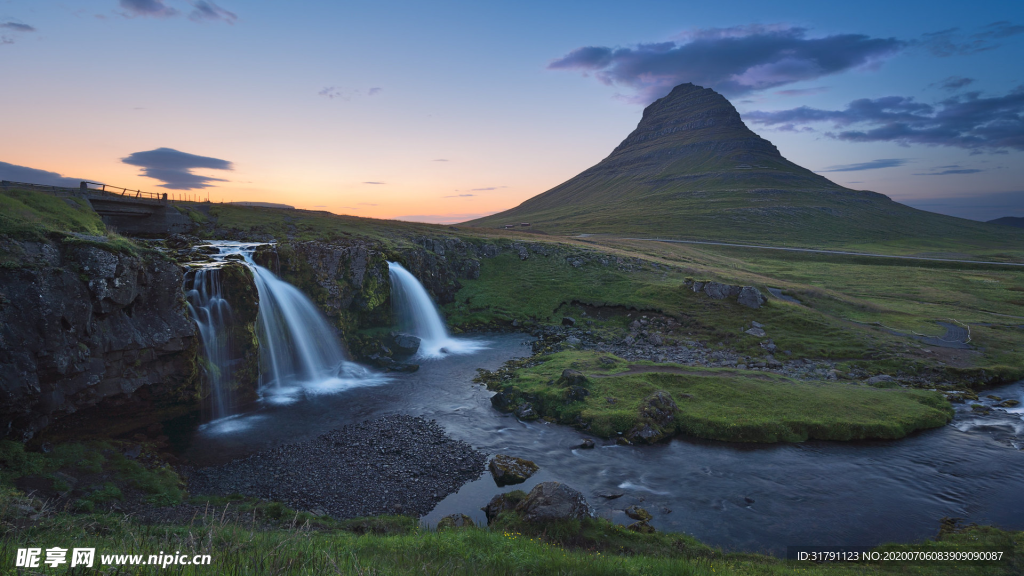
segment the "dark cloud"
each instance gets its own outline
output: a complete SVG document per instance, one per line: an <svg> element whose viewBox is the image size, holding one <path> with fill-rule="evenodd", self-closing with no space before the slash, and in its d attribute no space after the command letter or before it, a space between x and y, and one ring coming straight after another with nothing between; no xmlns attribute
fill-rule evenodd
<svg viewBox="0 0 1024 576"><path fill-rule="evenodd" d="M10 30L16 32L33 32L37 30L29 25L17 22L11 21L0 23L0 29Z"/></svg>
<svg viewBox="0 0 1024 576"><path fill-rule="evenodd" d="M997 41L1024 33L1024 25L1016 25L1006 21L998 21L978 29L975 33L967 33L958 28L952 28L922 35L921 39L913 43L922 46L936 56L943 57L970 55L995 49L1002 45Z"/></svg>
<svg viewBox="0 0 1024 576"><path fill-rule="evenodd" d="M818 123L831 123L835 129L854 127L860 128L827 133L828 137L853 142L875 142L888 141L905 145L918 144L966 148L979 153L984 151L997 153L1006 149L1024 150L1024 85L1003 96L983 97L980 92L971 92L948 98L933 106L907 97L893 96L874 99L861 99L853 101L843 110L824 110L804 107L772 112L755 111L744 114L745 119L756 124L791 128L802 125Z"/></svg>
<svg viewBox="0 0 1024 576"><path fill-rule="evenodd" d="M189 19L196 22L220 20L232 25L238 18L236 14L220 7L212 1L208 0L197 0L192 2L193 10L189 15Z"/></svg>
<svg viewBox="0 0 1024 576"><path fill-rule="evenodd" d="M378 185L382 185L387 184L384 182L370 181L361 182L364 184Z"/></svg>
<svg viewBox="0 0 1024 576"><path fill-rule="evenodd" d="M122 163L141 167L143 175L163 182L160 187L177 190L203 189L212 186L211 182L225 182L226 180L193 174L192 169L234 170L231 162L214 158L195 155L168 148L159 148L153 150L133 153L126 157L121 159Z"/></svg>
<svg viewBox="0 0 1024 576"><path fill-rule="evenodd" d="M909 159L878 159L866 162L844 165L831 166L817 172L844 172L870 170L875 169L895 167L901 166L907 163Z"/></svg>
<svg viewBox="0 0 1024 576"><path fill-rule="evenodd" d="M975 82L973 78L962 77L958 76L951 76L938 83L938 86L944 90L953 91L963 88Z"/></svg>
<svg viewBox="0 0 1024 576"><path fill-rule="evenodd" d="M469 197L474 197L477 195L473 194L458 194L456 195L451 195L442 197L445 198L450 198Z"/></svg>
<svg viewBox="0 0 1024 576"><path fill-rule="evenodd" d="M874 38L860 34L841 34L815 38L808 37L806 28L752 25L722 29L707 29L691 31L675 41L612 48L591 46L579 48L549 64L547 68L555 70L576 70L593 75L606 85L626 86L637 93L631 100L647 103L665 94L677 84L689 82L714 89L730 97L816 78L875 63L894 54L906 46L906 42L893 38Z"/></svg>
<svg viewBox="0 0 1024 576"><path fill-rule="evenodd" d="M8 163L4 162L0 162L0 180L65 187L78 188L81 181L86 180L92 182L92 180L81 178L74 178L66 177L58 173Z"/></svg>
<svg viewBox="0 0 1024 576"><path fill-rule="evenodd" d="M120 6L127 11L126 16L130 17L139 16L168 17L177 15L179 11L166 5L164 0L119 0Z"/></svg>

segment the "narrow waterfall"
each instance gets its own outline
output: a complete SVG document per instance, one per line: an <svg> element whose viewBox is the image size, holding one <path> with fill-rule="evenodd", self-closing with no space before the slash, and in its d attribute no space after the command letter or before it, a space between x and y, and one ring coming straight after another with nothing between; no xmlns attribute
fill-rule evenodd
<svg viewBox="0 0 1024 576"><path fill-rule="evenodd" d="M392 300L395 314L404 330L419 338L421 342L417 356L423 358L439 358L446 354L462 354L475 352L483 348L485 343L467 339L454 339L449 335L444 321L425 288L415 276L396 262L388 262L391 284Z"/></svg>
<svg viewBox="0 0 1024 576"><path fill-rule="evenodd" d="M195 271L192 281L192 288L187 291L186 296L187 307L198 328L203 346L205 361L204 370L211 388L210 401L211 414L215 420L232 414L233 400L229 384L231 375L230 343L227 326L233 321L231 307L222 294L220 270L216 268L202 268Z"/></svg>
<svg viewBox="0 0 1024 576"><path fill-rule="evenodd" d="M292 403L300 397L333 392L353 387L379 384L386 379L349 360L335 331L316 307L298 288L280 279L269 270L255 263L253 256L260 243L214 242L209 245L218 251L210 256L214 261L213 265L196 270L192 289L187 294L189 306L202 338L211 392L214 418L232 415L233 407L230 388L224 384L229 381L231 362L227 327L231 321L231 308L221 293L217 263L231 259L239 260L252 271L259 302L256 323L256 334L259 344L259 382L252 383L264 400L279 404Z"/></svg>

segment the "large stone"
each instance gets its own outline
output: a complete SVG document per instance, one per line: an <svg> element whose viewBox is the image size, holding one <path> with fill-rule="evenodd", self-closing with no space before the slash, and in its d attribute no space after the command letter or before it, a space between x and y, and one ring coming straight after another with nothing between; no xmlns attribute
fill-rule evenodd
<svg viewBox="0 0 1024 576"><path fill-rule="evenodd" d="M536 472L540 468L534 462L520 458L501 454L496 454L489 464L489 469L497 485L502 486L522 483Z"/></svg>
<svg viewBox="0 0 1024 576"><path fill-rule="evenodd" d="M593 511L583 495L579 491L559 482L550 481L541 483L534 487L525 499L517 505L516 510L524 520L531 522L539 522L563 520L582 520L592 517Z"/></svg>
<svg viewBox="0 0 1024 576"><path fill-rule="evenodd" d="M394 353L404 356L411 356L417 352L421 344L421 338L407 334L392 334L391 342Z"/></svg>
<svg viewBox="0 0 1024 576"><path fill-rule="evenodd" d="M494 496L487 505L481 508L485 513L489 525L503 512L514 510L518 504L526 498L526 493L516 490L511 492L499 494Z"/></svg>
<svg viewBox="0 0 1024 576"><path fill-rule="evenodd" d="M587 378L581 371L573 369L564 369L558 381L559 384L570 386L583 386L587 384Z"/></svg>
<svg viewBox="0 0 1024 576"><path fill-rule="evenodd" d="M704 292L711 298L719 300L738 294L741 289L737 286L713 282L709 282L704 285Z"/></svg>
<svg viewBox="0 0 1024 576"><path fill-rule="evenodd" d="M755 287L751 286L743 286L739 293L737 301L740 304L753 309L757 309L767 302L767 298Z"/></svg>

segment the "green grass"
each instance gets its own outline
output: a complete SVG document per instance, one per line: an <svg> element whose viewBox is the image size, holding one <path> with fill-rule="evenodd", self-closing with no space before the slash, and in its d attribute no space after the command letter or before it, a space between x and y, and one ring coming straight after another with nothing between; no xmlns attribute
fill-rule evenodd
<svg viewBox="0 0 1024 576"><path fill-rule="evenodd" d="M663 363L640 362L629 364L619 358L614 365L601 362L602 354L586 351L567 351L534 358L539 364L519 369L512 379L491 386L531 401L540 414L566 424L583 421L593 433L610 438L651 422L641 414L641 404L658 390L669 393L679 409L670 428L662 432L715 440L761 442L798 442L810 439L829 440L886 439L901 438L914 431L946 425L953 412L941 393L901 388L885 389L839 381L800 381L770 373L735 369L693 368ZM569 401L566 386L558 382L563 369L581 370L588 378L584 386L590 394L581 401ZM647 368L673 372L642 372ZM624 374L631 365L636 373Z"/></svg>
<svg viewBox="0 0 1024 576"><path fill-rule="evenodd" d="M184 495L178 475L169 466L156 462L149 466L144 465L138 460L126 458L120 451L131 443L98 441L62 443L57 445L50 453L26 451L21 443L0 439L0 486L12 486L21 478L32 476L54 479L54 488L58 491L70 488L56 473L63 473L75 478L92 480L79 482L74 488L73 496L80 507L86 510L92 510L94 505L114 499L121 499L123 490L131 489L141 491L148 502L158 505L172 505L181 502Z"/></svg>
<svg viewBox="0 0 1024 576"><path fill-rule="evenodd" d="M54 232L77 232L92 235L105 236L106 228L98 216L84 200L70 197L60 197L34 191L13 189L8 191L0 191L0 235L6 235L19 239L40 240L45 238L47 234Z"/></svg>
<svg viewBox="0 0 1024 576"><path fill-rule="evenodd" d="M0 565L12 569L18 548L83 547L96 549L96 569L118 570L110 566L98 566L103 555L122 554L157 555L161 553L211 556L210 565L168 567L177 574L436 575L675 575L857 575L868 574L939 575L943 574L988 575L1016 574L1021 567L1024 533L1003 531L992 527L972 527L944 532L939 540L903 545L884 545L877 550L965 550L980 547L1007 549L1008 561L997 565L939 563L854 565L798 564L758 554L725 554L682 534L639 535L601 519L535 526L502 518L497 527L433 531L406 524L405 529L386 533L323 527L304 520L284 522L278 527L261 526L241 516L237 521L225 520L220 510L196 515L187 525L141 525L125 515L91 514L54 514L18 528L13 506L24 499L8 490L0 494L0 519L3 523L0 541ZM167 574L168 568L146 565L120 569L126 574ZM66 573L67 565L53 569L43 564L32 573ZM357 518L352 525L369 521Z"/></svg>

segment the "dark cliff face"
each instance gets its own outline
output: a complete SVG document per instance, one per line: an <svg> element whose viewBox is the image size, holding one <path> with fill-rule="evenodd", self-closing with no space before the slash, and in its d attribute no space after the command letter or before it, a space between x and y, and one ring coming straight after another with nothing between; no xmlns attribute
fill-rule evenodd
<svg viewBox="0 0 1024 576"><path fill-rule="evenodd" d="M182 292L182 272L178 265L157 258L149 259L109 251L93 245L55 244L4 240L2 249L17 255L21 268L0 268L0 422L6 435L26 440L55 420L104 402L117 402L145 387L163 402L190 402L196 399L195 327L186 314Z"/></svg>

